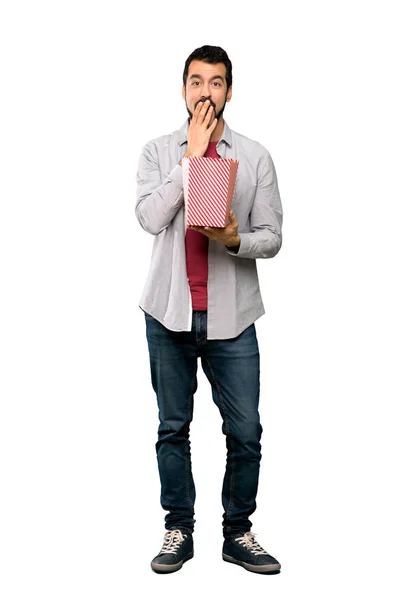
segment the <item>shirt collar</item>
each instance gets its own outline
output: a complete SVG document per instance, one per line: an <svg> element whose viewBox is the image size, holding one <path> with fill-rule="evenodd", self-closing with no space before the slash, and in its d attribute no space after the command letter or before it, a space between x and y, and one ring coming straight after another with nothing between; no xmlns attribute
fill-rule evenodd
<svg viewBox="0 0 400 600"><path fill-rule="evenodd" d="M224 128L221 136L220 137L219 142L224 141L227 145L232 146L232 136L231 131L227 123L224 118ZM189 124L189 118L185 120L185 121L179 131L178 143L181 145L187 142L187 135Z"/></svg>

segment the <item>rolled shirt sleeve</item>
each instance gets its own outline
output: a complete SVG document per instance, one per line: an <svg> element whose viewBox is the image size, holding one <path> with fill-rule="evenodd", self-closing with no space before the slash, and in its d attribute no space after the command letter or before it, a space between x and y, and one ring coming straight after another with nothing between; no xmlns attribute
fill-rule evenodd
<svg viewBox="0 0 400 600"><path fill-rule="evenodd" d="M237 252L226 249L229 254L241 258L273 258L279 251L282 244L282 228L283 214L275 166L269 153L265 148L259 160L256 192L250 216L250 232L241 232L239 226L240 244Z"/></svg>
<svg viewBox="0 0 400 600"><path fill-rule="evenodd" d="M168 226L184 202L183 190L182 167L178 164L172 169L163 182L161 181L159 165L157 159L157 150L150 141L143 148L140 156L136 179L137 187L137 200L135 210L136 216L142 228L153 235L157 235Z"/></svg>

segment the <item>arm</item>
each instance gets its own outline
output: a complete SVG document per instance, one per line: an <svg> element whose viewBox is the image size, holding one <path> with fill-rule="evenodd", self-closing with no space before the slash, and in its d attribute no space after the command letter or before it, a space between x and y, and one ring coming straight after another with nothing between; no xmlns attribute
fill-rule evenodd
<svg viewBox="0 0 400 600"><path fill-rule="evenodd" d="M139 161L139 165L137 173L137 200L135 212L138 220L143 229L153 235L157 235L168 226L184 202L181 161L172 170L162 183L160 178L157 152L153 142L149 142L143 149ZM207 100L206 102L199 102L194 112L188 131L188 148L185 156L203 156L207 148L211 135L218 123L216 117L212 122L213 109Z"/></svg>
<svg viewBox="0 0 400 600"><path fill-rule="evenodd" d="M273 258L279 251L282 244L282 226L283 214L275 168L271 156L265 150L260 160L256 192L250 216L250 222L251 228L250 232L239 232L240 244L238 248L225 248L229 254L242 258Z"/></svg>
<svg viewBox="0 0 400 600"><path fill-rule="evenodd" d="M164 182L161 181L156 149L150 141L143 149L139 160L139 164L136 178L137 186L137 201L135 211L136 216L140 224L144 230L154 235L158 234L169 225L184 202L183 195L183 190L182 171L181 167L177 164L166 178Z"/></svg>

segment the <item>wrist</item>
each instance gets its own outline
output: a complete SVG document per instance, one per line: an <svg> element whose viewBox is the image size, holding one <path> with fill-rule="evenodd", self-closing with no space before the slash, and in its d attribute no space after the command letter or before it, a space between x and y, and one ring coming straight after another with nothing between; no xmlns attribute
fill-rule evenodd
<svg viewBox="0 0 400 600"><path fill-rule="evenodd" d="M228 243L230 244L226 246L228 247L233 247L240 246L240 236L238 233L233 239L233 240Z"/></svg>
<svg viewBox="0 0 400 600"><path fill-rule="evenodd" d="M226 243L226 247L231 251L236 252L239 250L241 241L239 233L232 241L231 243L230 241L228 246Z"/></svg>
<svg viewBox="0 0 400 600"><path fill-rule="evenodd" d="M199 153L198 153L187 150L183 157L181 158L189 157L193 157L195 156L200 157L204 155ZM182 166L182 158L179 162L179 165Z"/></svg>
<svg viewBox="0 0 400 600"><path fill-rule="evenodd" d="M205 152L202 152L198 150L193 150L190 148L188 148L184 156L187 157L201 157L203 156Z"/></svg>

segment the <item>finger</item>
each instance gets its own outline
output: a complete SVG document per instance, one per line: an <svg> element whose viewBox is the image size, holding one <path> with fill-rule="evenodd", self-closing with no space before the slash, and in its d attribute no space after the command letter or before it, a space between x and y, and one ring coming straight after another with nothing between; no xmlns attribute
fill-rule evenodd
<svg viewBox="0 0 400 600"><path fill-rule="evenodd" d="M211 135L212 134L218 123L218 119L216 117L209 123L208 127L208 131Z"/></svg>
<svg viewBox="0 0 400 600"><path fill-rule="evenodd" d="M208 107L204 120L204 122L208 123L208 128L213 120L213 116L215 112L214 106L210 104Z"/></svg>
<svg viewBox="0 0 400 600"><path fill-rule="evenodd" d="M233 214L234 215L230 216L230 222L229 226L231 231L235 234L237 234L238 233L239 225L235 215Z"/></svg>
<svg viewBox="0 0 400 600"><path fill-rule="evenodd" d="M198 117L198 121L199 123L203 123L204 120L207 112L209 108L209 100L206 100L203 104Z"/></svg>
<svg viewBox="0 0 400 600"><path fill-rule="evenodd" d="M202 102L204 101L200 101L197 105L194 111L192 121L197 122L198 117L200 113L202 107L204 103Z"/></svg>
<svg viewBox="0 0 400 600"><path fill-rule="evenodd" d="M208 237L210 237L209 236L211 232L207 230L210 228L202 227L195 227L194 229L204 235Z"/></svg>
<svg viewBox="0 0 400 600"><path fill-rule="evenodd" d="M213 120L213 115L215 111L214 107L211 104L208 109L205 117L205 121L207 120L208 123L210 127L210 125Z"/></svg>

